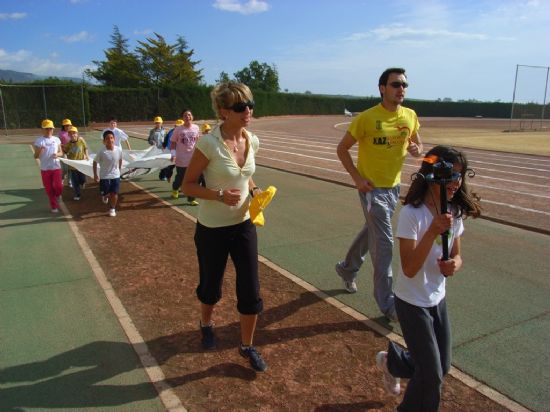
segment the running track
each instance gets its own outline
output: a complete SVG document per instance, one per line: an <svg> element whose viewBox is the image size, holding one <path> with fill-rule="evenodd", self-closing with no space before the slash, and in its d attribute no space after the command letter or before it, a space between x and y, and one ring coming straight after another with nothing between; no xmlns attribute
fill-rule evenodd
<svg viewBox="0 0 550 412"><path fill-rule="evenodd" d="M476 175L470 182L471 189L481 197L484 217L500 222L544 233L550 235L550 157L463 148L470 162L470 167L475 170ZM254 119L249 129L257 134L260 140L260 150L256 158L257 163L261 165L298 173L351 186L353 182L342 166L336 155L336 146L345 132L349 119L342 116L278 117ZM402 196L408 190L411 174L418 170L419 164L418 160L408 156L405 161L402 177ZM122 126L133 136L144 138L148 135L149 126ZM357 149L352 147L352 156L356 161ZM425 151L432 146L425 144Z"/></svg>
<svg viewBox="0 0 550 412"><path fill-rule="evenodd" d="M471 189L482 198L483 214L488 218L517 226L550 234L550 157L470 149L462 149L468 157L470 166L476 173L475 177L470 181ZM256 120L250 129L260 137L260 150L257 156L257 163L267 166L296 172L352 186L353 182L342 166L336 155L336 145L344 134L347 125L334 126L339 123L346 122L346 118L341 117L315 117ZM402 196L408 190L411 174L418 170L418 160L408 156L404 165L402 177ZM355 145L352 149L352 157L356 160L357 150ZM432 145L425 145L425 150L429 149Z"/></svg>

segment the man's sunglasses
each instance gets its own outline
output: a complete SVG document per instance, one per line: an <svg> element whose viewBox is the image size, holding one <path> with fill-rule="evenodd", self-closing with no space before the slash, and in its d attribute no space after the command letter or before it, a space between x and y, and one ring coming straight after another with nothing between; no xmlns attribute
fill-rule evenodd
<svg viewBox="0 0 550 412"><path fill-rule="evenodd" d="M247 107L251 110L253 110L255 105L255 102L251 100L251 101L242 102L238 102L232 105L229 109L237 113L241 113L245 111Z"/></svg>
<svg viewBox="0 0 550 412"><path fill-rule="evenodd" d="M407 82L400 82L397 81L389 83L389 85L396 89L402 87L405 89L409 86Z"/></svg>

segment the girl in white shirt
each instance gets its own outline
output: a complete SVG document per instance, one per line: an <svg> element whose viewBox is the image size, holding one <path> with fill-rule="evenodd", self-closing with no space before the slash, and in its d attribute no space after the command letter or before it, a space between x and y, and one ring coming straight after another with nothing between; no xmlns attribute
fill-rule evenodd
<svg viewBox="0 0 550 412"><path fill-rule="evenodd" d="M53 136L54 126L53 121L46 119L41 122L43 132L43 136L37 138L34 144L34 158L40 160L40 165L42 181L49 200L50 206L52 213L59 213L59 200L61 196L63 188L62 184L61 167L59 158L63 156L60 138Z"/></svg>
<svg viewBox="0 0 550 412"><path fill-rule="evenodd" d="M469 191L467 180L473 174L463 153L446 146L436 146L427 153L419 171L415 174L399 217L396 236L399 240L401 264L394 289L396 310L407 347L407 351L390 341L388 352L377 353L376 362L384 374L384 384L387 391L396 396L400 394L399 378L410 379L402 401L397 410L401 412L408 411L436 412L439 407L443 378L451 366L451 337L445 297L445 279L455 274L462 266L460 238L464 229L462 220L469 216L478 217L480 213L479 197ZM441 180L433 173L439 166L452 167L452 172L445 179L446 194L450 211L441 211ZM442 233L447 232L449 260L442 260Z"/></svg>

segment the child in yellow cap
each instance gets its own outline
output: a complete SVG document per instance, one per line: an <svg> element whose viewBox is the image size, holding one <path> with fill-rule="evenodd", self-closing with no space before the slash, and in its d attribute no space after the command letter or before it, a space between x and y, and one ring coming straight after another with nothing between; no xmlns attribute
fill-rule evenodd
<svg viewBox="0 0 550 412"><path fill-rule="evenodd" d="M62 192L61 166L59 158L63 156L60 139L53 135L54 125L50 119L44 119L41 125L43 135L35 140L33 145L34 149L34 158L40 160L40 165L42 181L49 200L52 213L59 213L59 202Z"/></svg>
<svg viewBox="0 0 550 412"><path fill-rule="evenodd" d="M72 125L71 119L66 118L62 120L62 125L58 135L62 146L70 142L70 138L68 130ZM65 180L68 176L69 170L68 166L64 163L61 163L62 177L62 181L65 182ZM68 178L68 185L71 186L70 178Z"/></svg>
<svg viewBox="0 0 550 412"><path fill-rule="evenodd" d="M163 119L159 116L155 116L154 121L155 127L150 130L148 138L148 143L155 146L160 149L162 149L164 139L166 132L163 126Z"/></svg>
<svg viewBox="0 0 550 412"><path fill-rule="evenodd" d="M67 156L68 159L75 160L88 160L88 152L87 145L84 139L79 136L78 129L71 125L68 130L70 138L70 140L67 144L63 145L63 150ZM73 167L69 167L69 176L74 193L73 200L80 200L81 194L81 188L86 184L86 176L81 172Z"/></svg>

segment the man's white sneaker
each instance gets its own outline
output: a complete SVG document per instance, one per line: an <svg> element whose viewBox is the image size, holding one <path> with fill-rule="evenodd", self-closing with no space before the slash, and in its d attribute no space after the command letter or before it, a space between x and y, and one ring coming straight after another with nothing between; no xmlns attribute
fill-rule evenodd
<svg viewBox="0 0 550 412"><path fill-rule="evenodd" d="M115 209L110 209L109 214L109 216L114 217L116 216L116 212Z"/></svg>
<svg viewBox="0 0 550 412"><path fill-rule="evenodd" d="M108 196L102 196L102 202L105 204L107 204L109 200Z"/></svg>
<svg viewBox="0 0 550 412"><path fill-rule="evenodd" d="M348 293L356 293L357 291L357 286L355 281L354 280L350 281L346 280L342 272L341 271L341 263L343 262L338 262L335 266L335 270L338 276L342 279L344 288Z"/></svg>
<svg viewBox="0 0 550 412"><path fill-rule="evenodd" d="M376 363L378 368L382 371L384 376L383 380L385 389L386 389L387 393L393 396L398 396L401 392L400 379L393 376L389 371L387 365L387 351L379 351L376 356Z"/></svg>
<svg viewBox="0 0 550 412"><path fill-rule="evenodd" d="M56 208L54 208L50 210L52 211L50 212L55 213L59 213L59 210Z"/></svg>
<svg viewBox="0 0 550 412"><path fill-rule="evenodd" d="M357 286L355 281L349 281L343 280L343 283L344 287L348 293L352 294L357 292Z"/></svg>

